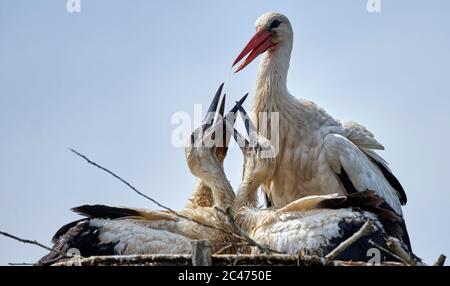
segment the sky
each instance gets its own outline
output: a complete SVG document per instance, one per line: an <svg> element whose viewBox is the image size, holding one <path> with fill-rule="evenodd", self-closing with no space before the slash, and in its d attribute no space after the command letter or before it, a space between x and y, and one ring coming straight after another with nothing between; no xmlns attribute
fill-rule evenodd
<svg viewBox="0 0 450 286"><path fill-rule="evenodd" d="M101 204L157 209L155 205L132 192L119 182L70 153L68 148L73 148L121 175L145 193L174 209L183 209L196 181L186 165L183 148L171 144L171 135L176 126L170 121L176 112L194 113L194 104L209 104L219 84L224 81L230 104L247 92L254 94L257 64L253 63L237 75L232 72L231 63L254 32L254 22L263 12L274 11L286 14L293 25L295 36L288 86L294 96L314 101L336 118L346 121L356 121L368 127L387 149L381 153L404 186L409 199L404 212L414 252L431 264L441 253L448 254L450 187L444 184L450 170L450 155L446 148L450 139L448 129L450 125L450 1L381 0L381 13L368 13L366 0L328 1L322 0L294 1L240 1L160 0L156 1L82 0L80 13L68 13L65 0L0 0L0 230L50 245L50 239L61 225L80 218L69 209L82 204ZM0 236L0 265L12 262L36 262L46 251L31 245L25 245ZM226 161L226 173L235 188L241 179L242 157L238 149L231 149ZM252 98L243 107L250 109Z"/></svg>

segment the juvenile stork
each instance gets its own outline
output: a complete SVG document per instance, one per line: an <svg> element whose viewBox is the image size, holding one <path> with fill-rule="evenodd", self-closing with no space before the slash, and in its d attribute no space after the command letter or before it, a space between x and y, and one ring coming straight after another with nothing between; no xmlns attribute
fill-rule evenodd
<svg viewBox="0 0 450 286"><path fill-rule="evenodd" d="M408 202L403 188L390 170L386 162L374 150L385 149L365 127L357 123L341 123L313 102L293 97L287 89L287 77L293 42L293 29L287 17L278 13L265 13L256 22L256 33L236 59L233 66L243 60L236 72L242 70L259 55L263 54L258 72L252 117L255 123L260 124L260 114L270 112L279 112L279 146L274 175L263 182L263 188L275 207L282 207L299 198L311 195L325 195L333 193L344 195L371 189L381 196L397 214L402 215L401 206ZM262 135L270 139L268 132L272 128L262 129L257 125Z"/></svg>
<svg viewBox="0 0 450 286"><path fill-rule="evenodd" d="M369 233L358 240L336 258L344 260L368 261L369 257L367 251L374 246L371 241L385 248L387 239L394 238L398 240L406 252L411 252L411 247L402 217L398 215L386 205L384 200L373 191L357 192L344 197L336 194L307 196L296 200L280 208L261 209L256 207L258 186L267 178L271 179L276 173L277 160L275 156L261 156L262 152L276 152L268 140L256 133L256 128L250 121L245 125L249 141L234 129L234 137L241 147L244 158L243 178L235 199L234 210L236 222L256 241L276 251L295 255L301 253L324 256L356 232L369 220L373 223ZM392 261L393 257L383 255L383 259ZM245 109L239 107L245 119Z"/></svg>
<svg viewBox="0 0 450 286"><path fill-rule="evenodd" d="M237 110L237 105L223 118L225 99L225 94L219 108L219 116L215 117L221 96L222 84L215 96L202 125L192 133L191 140L185 150L187 162L194 175L198 176L198 181L191 198L185 208L176 214L166 211L154 211L143 209L136 209L98 205L83 205L72 210L86 217L68 224L60 228L53 237L54 250L40 260L39 264L50 264L62 258L61 252L66 253L72 249L77 249L83 257L98 255L160 254L189 254L191 250L190 240L208 239L212 244L213 251L223 247L223 243L228 243L236 239L227 228L224 215L215 208L226 209L232 205L234 198L234 192L224 194L223 189L210 189L211 179L224 184L226 188L231 188L223 172L209 172L209 170L223 169L223 164L230 136L224 136L223 145L213 149L202 146L210 144L214 134L223 133L223 123L228 119L230 124L234 124L235 114ZM238 102L243 104L246 95Z"/></svg>

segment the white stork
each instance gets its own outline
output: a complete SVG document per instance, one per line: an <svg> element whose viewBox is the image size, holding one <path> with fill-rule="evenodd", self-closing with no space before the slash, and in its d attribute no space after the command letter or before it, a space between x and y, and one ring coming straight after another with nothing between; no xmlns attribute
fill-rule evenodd
<svg viewBox="0 0 450 286"><path fill-rule="evenodd" d="M249 137L249 141L235 130L231 130L243 153L244 157L243 178L235 199L234 209L236 221L252 238L261 244L280 252L297 255L302 252L321 256L325 256L347 238L360 229L366 221L370 220L374 223L369 234L359 240L339 256L337 259L367 261L367 250L375 246L368 241L372 241L384 247L388 238L392 237L399 240L406 251L411 252L408 236L404 227L403 218L391 210L385 208L383 199L371 191L353 193L347 196L339 196L335 194L303 197L280 208L261 209L256 207L258 186L264 181L276 174L277 158L273 156L266 156L268 152L275 152L274 148L267 139L257 134L256 129L249 120L246 129ZM246 119L245 109L238 107ZM266 152L265 156L261 156L262 152ZM393 257L385 257L385 259L393 259ZM253 141L257 144L249 144Z"/></svg>
<svg viewBox="0 0 450 286"><path fill-rule="evenodd" d="M256 33L236 59L233 66L245 59L235 72L242 70L259 55L263 54L258 73L256 85L256 91L252 113L254 123L259 124L259 117L262 112L279 112L279 151L277 155L276 166L273 177L263 182L263 188L275 207L281 207L299 198L311 195L325 195L333 193L344 195L373 189L397 214L402 215L401 205L406 204L407 198L402 186L392 173L387 164L374 150L385 149L365 127L357 123L341 123L313 102L293 97L287 89L287 77L293 42L293 29L287 17L278 13L265 13L256 22ZM270 138L268 134L259 128L263 136Z"/></svg>
<svg viewBox="0 0 450 286"><path fill-rule="evenodd" d="M66 253L72 249L77 249L83 257L98 255L162 254L189 254L191 250L190 240L206 239L211 242L213 251L223 247L223 243L236 240L230 231L226 232L228 227L224 219L223 213L219 212L216 207L224 210L232 205L234 198L234 192L223 192L231 188L223 170L223 162L225 158L229 136L224 137L224 145L211 149L193 144L211 145L209 141L216 129L223 133L223 121L228 120L232 125L237 111L237 105L223 118L225 94L219 108L220 117L215 117L222 91L223 83L217 92L201 127L197 128L192 134L191 140L185 150L187 162L193 174L199 179L192 196L185 208L177 213L183 218L169 211L156 211L99 205L83 205L72 210L86 217L63 226L56 233L53 238L54 250L40 260L39 264L50 264L62 258L61 252ZM212 178L214 182L215 189L210 188ZM243 104L246 95L238 102ZM215 172L209 170L220 170ZM213 226L212 228L203 225Z"/></svg>

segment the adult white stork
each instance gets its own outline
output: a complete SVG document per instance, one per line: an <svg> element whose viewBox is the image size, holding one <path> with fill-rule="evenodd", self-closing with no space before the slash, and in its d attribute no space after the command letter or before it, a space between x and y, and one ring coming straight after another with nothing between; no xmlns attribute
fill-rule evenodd
<svg viewBox="0 0 450 286"><path fill-rule="evenodd" d="M250 140L245 139L239 132L231 130L240 146L244 156L243 178L235 199L234 208L236 222L255 240L259 243L277 251L295 255L300 253L315 254L323 257L356 232L369 220L373 223L368 235L362 237L337 257L336 259L365 261L369 259L366 252L374 246L370 241L386 248L386 241L390 238L398 239L404 250L411 252L408 236L404 228L403 218L393 211L383 207L384 200L372 191L358 192L343 196L334 195L307 196L294 201L280 208L261 209L256 207L258 186L265 180L272 177L276 173L277 159L266 155L270 152L274 153L275 149L268 140L256 133L256 128L249 121L246 128ZM394 258L384 255L383 259L391 260ZM245 114L245 110L239 106L241 112ZM256 142L255 146L249 142Z"/></svg>
<svg viewBox="0 0 450 286"><path fill-rule="evenodd" d="M252 113L254 123L260 124L260 114L270 112L279 112L279 145L274 176L263 182L263 188L275 206L281 207L297 199L310 195L324 195L334 193L345 195L370 189L376 191L397 214L402 215L401 205L406 204L407 198L402 186L392 173L387 164L374 150L385 149L365 127L357 123L341 123L313 102L293 97L287 89L287 77L293 42L293 29L287 17L278 13L265 13L256 22L256 33L236 59L233 66L245 59L235 72L242 70L259 55L263 54L258 73L256 85L256 91ZM264 137L271 138L264 129L258 128Z"/></svg>
<svg viewBox="0 0 450 286"><path fill-rule="evenodd" d="M223 145L217 148L207 148L201 146L211 144L212 134L223 131L223 120L229 120L229 124L234 124L235 114L237 110L237 105L223 118L225 94L219 108L219 116L215 117L221 96L223 83L216 94L202 125L192 133L191 140L185 150L187 163L198 181L191 198L185 208L175 214L168 211L157 211L98 205L85 205L72 210L86 217L62 226L53 237L54 251L40 259L39 264L50 264L64 257L61 253L66 253L72 249L77 249L83 257L97 255L161 254L189 254L191 250L190 240L206 239L211 242L213 250L217 250L223 247L223 243L228 243L236 239L229 229L222 213L215 208L226 209L232 205L234 198L234 193L224 193L223 188L231 188L223 172L215 173L209 170L223 169L223 163L227 150L229 136L224 136ZM214 189L209 188L212 177L217 183ZM243 104L246 95L238 102ZM220 183L224 184L221 189L216 186ZM214 157L209 153L214 152Z"/></svg>

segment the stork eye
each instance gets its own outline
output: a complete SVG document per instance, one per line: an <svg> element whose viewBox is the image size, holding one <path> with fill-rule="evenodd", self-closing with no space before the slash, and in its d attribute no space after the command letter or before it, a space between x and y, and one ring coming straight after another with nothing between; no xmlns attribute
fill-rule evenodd
<svg viewBox="0 0 450 286"><path fill-rule="evenodd" d="M274 20L271 24L269 28L269 29L273 29L278 27L282 22L278 20Z"/></svg>

